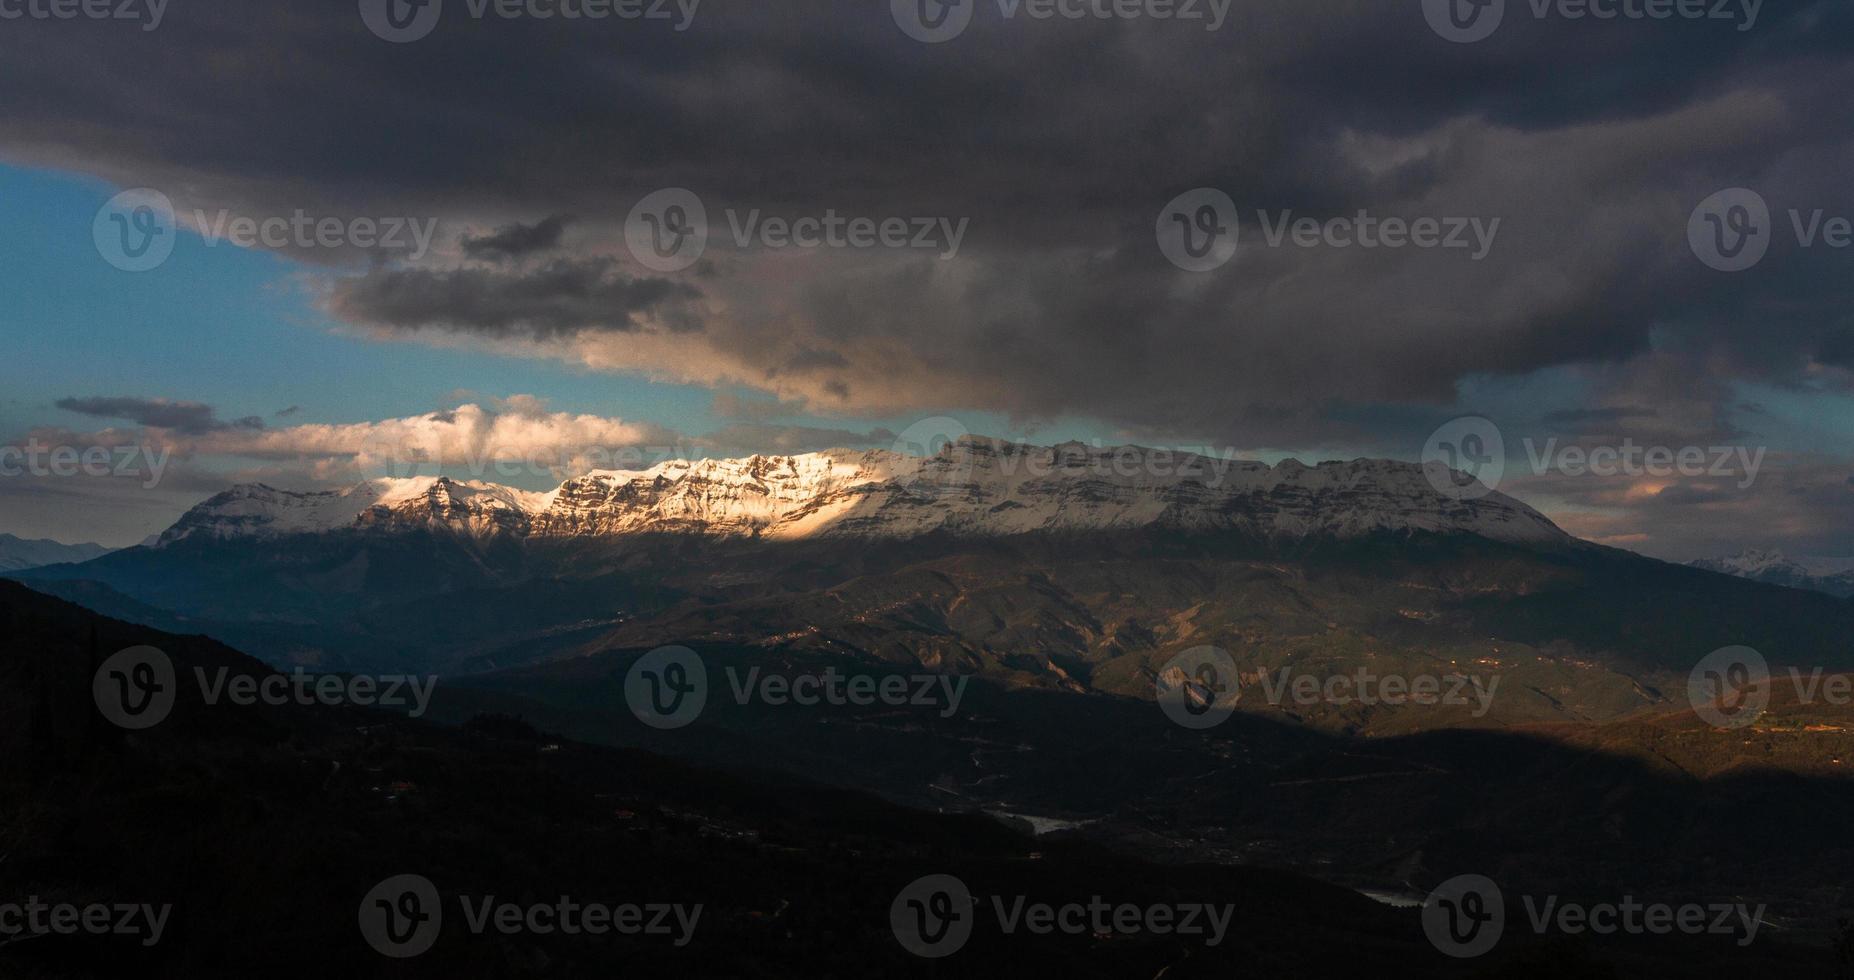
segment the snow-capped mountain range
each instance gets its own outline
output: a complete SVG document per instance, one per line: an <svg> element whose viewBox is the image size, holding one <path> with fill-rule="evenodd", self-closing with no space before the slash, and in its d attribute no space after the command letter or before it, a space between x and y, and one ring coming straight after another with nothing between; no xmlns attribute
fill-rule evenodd
<svg viewBox="0 0 1854 980"><path fill-rule="evenodd" d="M1735 556L1716 559L1704 559L1689 563L1694 567L1766 583L1821 592L1843 597L1854 596L1854 559L1830 559L1824 558L1792 559L1780 552L1757 549L1748 549Z"/></svg>
<svg viewBox="0 0 1854 980"><path fill-rule="evenodd" d="M974 536L1145 528L1245 532L1264 537L1355 537L1378 532L1468 533L1503 541L1543 544L1573 540L1537 511L1501 493L1460 501L1439 493L1419 465L1386 460L1267 464L1128 447L1103 448L1074 443L1046 448L968 437L927 458L882 451L833 450L799 455L670 461L642 471L598 471L570 479L549 493L442 477L382 478L335 491L297 492L256 484L236 486L194 508L158 539L157 548L195 539L257 539L347 531L445 530L477 539L548 539L674 533L783 540L823 537L908 538L935 532Z"/></svg>

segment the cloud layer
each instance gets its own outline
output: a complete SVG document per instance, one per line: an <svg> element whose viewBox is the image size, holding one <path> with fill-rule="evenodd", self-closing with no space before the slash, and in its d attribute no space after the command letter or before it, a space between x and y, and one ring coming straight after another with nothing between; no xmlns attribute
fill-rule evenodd
<svg viewBox="0 0 1854 980"><path fill-rule="evenodd" d="M320 301L329 313L369 332L523 348L597 370L764 392L770 400L846 420L980 410L1026 421L1083 417L1142 441L1201 439L1253 450L1336 445L1408 457L1438 421L1474 410L1530 433L1605 421L1610 436L1706 441L1746 432L1739 391L1747 384L1846 393L1854 361L1850 253L1798 241L1789 213L1854 216L1854 7L1838 0L1767 1L1755 23L1535 18L1532 4L1511 3L1501 31L1476 45L1436 37L1417 2L1260 0L1236 8L1222 27L1147 19L1034 19L981 0L964 35L934 46L909 39L884 3L706 0L685 31L661 22L473 19L456 3L429 37L408 45L380 42L349 5L251 0L236 13L177 5L155 33L97 24L17 22L0 40L0 155L165 189L183 209L437 218L445 230L439 250L417 263L312 249L295 256L326 269ZM971 221L956 259L917 249L783 247L734 237L743 221L827 216ZM1742 185L1769 200L1776 229L1769 257L1748 273L1719 274L1697 260L1688 242L1690 213L1710 193ZM1499 221L1487 252L1268 241L1273 222L1359 218ZM1236 202L1240 245L1229 265L1193 274L1166 262L1154 235L1165 202L1196 187L1220 188ZM638 260L624 238L633 205L665 187L693 190L708 210L709 248L701 263L667 273ZM88 404L95 414L169 427L213 445L294 451L314 427L264 431L164 407ZM817 438L747 414L718 436L771 448L814 445ZM441 423L400 420L406 435L440 431ZM847 420L826 435L871 435ZM1815 446L1831 472L1841 451Z"/></svg>

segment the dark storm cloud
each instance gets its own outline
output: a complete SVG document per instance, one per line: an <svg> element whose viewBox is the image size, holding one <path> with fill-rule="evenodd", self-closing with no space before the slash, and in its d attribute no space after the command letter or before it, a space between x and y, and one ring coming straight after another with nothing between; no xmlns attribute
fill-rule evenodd
<svg viewBox="0 0 1854 980"><path fill-rule="evenodd" d="M1657 410L1650 408L1630 406L1586 409L1571 409L1547 413L1541 420L1550 425L1574 426L1589 423L1611 423L1634 419L1654 418L1659 414Z"/></svg>
<svg viewBox="0 0 1854 980"><path fill-rule="evenodd" d="M1005 19L983 1L968 32L945 45L916 44L895 28L887 3L706 0L687 31L652 22L472 19L454 2L428 39L388 45L364 29L352 4L250 3L175 6L157 33L22 21L0 37L0 152L264 215L301 207L339 214L418 214L499 232L457 243L454 258L529 259L561 239L534 215L575 215L575 247L622 256L620 225L637 199L664 186L698 190L722 232L725 209L971 219L968 244L951 263L912 254L769 255L716 237L704 268L662 277L574 261L491 270L433 265L376 269L332 288L330 311L369 326L559 341L585 332L631 342L648 324L687 331L678 347L586 353L588 363L707 383L761 382L777 396L845 410L976 409L1027 418L1092 416L1134 433L1179 434L1260 447L1339 439L1399 450L1424 411L1449 412L1465 382L1562 369L1651 371L1668 337L1705 373L1687 386L1729 398L1733 378L1785 379L1851 358L1847 256L1779 240L1758 270L1727 276L1702 267L1686 249L1686 218L1697 201L1726 186L1756 186L1780 215L1790 207L1850 213L1854 4L1767 0L1752 31L1707 21L1535 20L1529 3L1509 2L1508 24L1482 44L1450 44L1429 31L1416 0L1260 0L1240 5L1220 31L1163 21ZM1325 220L1365 208L1380 216L1501 218L1499 236L1482 262L1442 251L1267 247L1255 209ZM1160 207L1177 193L1206 184L1228 191L1243 212L1239 257L1214 273L1183 274L1161 259L1152 236ZM1672 389L1678 424L1728 426ZM1624 395L1598 405L1668 406Z"/></svg>
<svg viewBox="0 0 1854 980"><path fill-rule="evenodd" d="M1849 461L1818 455L1769 459L1750 487L1739 479L1679 478L1643 486L1631 479L1555 474L1522 482L1515 490L1524 494L1549 494L1564 504L1555 517L1566 529L1582 536L1681 561L1735 554L1748 544L1784 550L1795 555L1854 556L1854 492L1850 492Z"/></svg>
<svg viewBox="0 0 1854 980"><path fill-rule="evenodd" d="M623 274L609 259L557 260L530 271L516 272L470 267L442 270L398 268L337 280L330 302L331 310L354 322L395 329L448 328L497 335L523 335L542 338L591 329L624 331L638 329L647 316L675 329L691 329L698 325L684 307L701 296L692 286L663 279L636 279Z"/></svg>
<svg viewBox="0 0 1854 980"><path fill-rule="evenodd" d="M764 422L779 418L803 415L806 408L803 403L760 398L746 398L727 392L720 392L713 397L711 408L712 413L719 418L751 422Z"/></svg>
<svg viewBox="0 0 1854 980"><path fill-rule="evenodd" d="M469 258L504 260L521 258L537 253L553 250L560 246L565 229L571 218L565 215L552 215L532 225L517 223L497 228L491 235L464 238L459 244L463 252Z"/></svg>
<svg viewBox="0 0 1854 980"><path fill-rule="evenodd" d="M199 435L231 429L263 429L265 423L260 417L250 416L228 421L219 420L213 407L202 403L135 397L68 397L54 402L57 408L91 417L130 421L145 427L164 429L187 435Z"/></svg>

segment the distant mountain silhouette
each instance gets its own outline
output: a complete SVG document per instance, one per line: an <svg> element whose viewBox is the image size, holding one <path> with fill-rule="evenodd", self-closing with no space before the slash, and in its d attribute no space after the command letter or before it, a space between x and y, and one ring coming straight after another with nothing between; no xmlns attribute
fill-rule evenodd
<svg viewBox="0 0 1854 980"><path fill-rule="evenodd" d="M10 534L0 534L0 572L9 572L56 564L83 562L109 553L111 549L92 543L69 545L47 539L25 540Z"/></svg>

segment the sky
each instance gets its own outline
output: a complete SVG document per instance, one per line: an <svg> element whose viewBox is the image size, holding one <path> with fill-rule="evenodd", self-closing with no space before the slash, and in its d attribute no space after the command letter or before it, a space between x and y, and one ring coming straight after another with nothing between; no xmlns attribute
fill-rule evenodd
<svg viewBox="0 0 1854 980"><path fill-rule="evenodd" d="M1770 547L1805 556L1854 556L1854 323L1851 318L1854 8L1841 0L1652 6L1497 2L1467 29L1448 18L1448 0L1204 3L963 0L519 4L143 0L106 19L54 16L46 3L0 6L0 331L9 364L0 399L0 532L126 546L236 481L309 488L431 468L539 488L584 469L700 455L913 445L923 432L1166 446L1264 459L1499 457L1498 485L1582 536L1675 561ZM63 476L22 462L59 447L108 453L109 465ZM653 16L566 17L593 8Z"/></svg>

